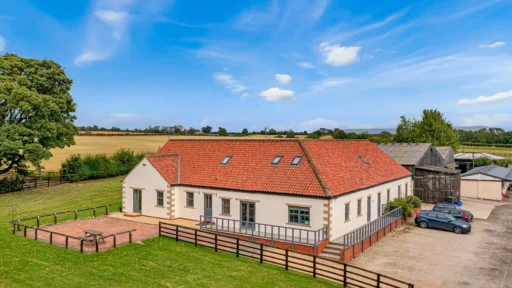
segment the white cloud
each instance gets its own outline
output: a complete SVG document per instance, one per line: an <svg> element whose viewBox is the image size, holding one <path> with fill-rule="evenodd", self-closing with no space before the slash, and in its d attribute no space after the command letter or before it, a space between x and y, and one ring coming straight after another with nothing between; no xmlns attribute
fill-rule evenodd
<svg viewBox="0 0 512 288"><path fill-rule="evenodd" d="M275 77L277 81L281 84L286 85L290 83L291 83L292 79L291 76L290 76L286 74L276 74Z"/></svg>
<svg viewBox="0 0 512 288"><path fill-rule="evenodd" d="M501 41L499 41L489 44L482 44L478 46L481 48L496 48L501 47L505 45L506 45L506 43Z"/></svg>
<svg viewBox="0 0 512 288"><path fill-rule="evenodd" d="M1 35L0 38L0 52L2 52L5 48L5 37L4 39Z"/></svg>
<svg viewBox="0 0 512 288"><path fill-rule="evenodd" d="M234 79L233 79L232 75L225 73L214 73L214 79L220 83L226 88L232 91L233 92L240 92L246 90L246 87L241 84L241 83Z"/></svg>
<svg viewBox="0 0 512 288"><path fill-rule="evenodd" d="M346 66L354 63L359 61L358 51L362 48L358 46L348 46L330 45L326 42L320 43L320 50L325 57L325 63L336 67L341 66Z"/></svg>
<svg viewBox="0 0 512 288"><path fill-rule="evenodd" d="M316 92L323 90L327 88L334 87L341 85L347 84L355 80L351 78L326 78L326 79L313 85L311 91Z"/></svg>
<svg viewBox="0 0 512 288"><path fill-rule="evenodd" d="M480 104L498 101L506 99L512 97L512 90L510 90L506 92L501 92L493 95L491 96L481 96L474 98L464 98L460 99L457 103L457 106L467 106Z"/></svg>
<svg viewBox="0 0 512 288"><path fill-rule="evenodd" d="M296 100L293 96L294 92L291 90L287 90L276 87L272 88L270 88L261 92L260 95L263 97L268 101L275 102L283 100Z"/></svg>
<svg viewBox="0 0 512 288"><path fill-rule="evenodd" d="M298 63L299 66L306 69L310 69L314 68L313 64L309 62L302 62Z"/></svg>
<svg viewBox="0 0 512 288"><path fill-rule="evenodd" d="M511 120L512 122L512 114L498 114L490 115L482 114L478 114L471 117L465 118L464 117L462 124L464 126L481 126L496 127L501 125L510 123Z"/></svg>
<svg viewBox="0 0 512 288"><path fill-rule="evenodd" d="M108 57L109 56L105 55L96 54L96 52L84 52L74 59L75 66L76 65L80 65L86 63L104 60L108 58Z"/></svg>
<svg viewBox="0 0 512 288"><path fill-rule="evenodd" d="M298 131L304 131L302 130L313 131L322 128L333 129L339 127L340 125L338 121L319 117L312 120L300 122L298 126Z"/></svg>

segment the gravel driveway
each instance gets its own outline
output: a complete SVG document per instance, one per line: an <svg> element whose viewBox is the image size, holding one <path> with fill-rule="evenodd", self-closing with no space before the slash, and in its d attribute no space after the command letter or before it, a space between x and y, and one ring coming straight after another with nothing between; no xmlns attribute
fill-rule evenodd
<svg viewBox="0 0 512 288"><path fill-rule="evenodd" d="M413 283L418 287L512 287L512 205L503 205L495 208L488 220L481 220L477 219L472 222L472 232L468 234L458 235L451 232L429 229L421 229L412 224L408 224L394 233L390 234L350 263L357 266L375 271Z"/></svg>

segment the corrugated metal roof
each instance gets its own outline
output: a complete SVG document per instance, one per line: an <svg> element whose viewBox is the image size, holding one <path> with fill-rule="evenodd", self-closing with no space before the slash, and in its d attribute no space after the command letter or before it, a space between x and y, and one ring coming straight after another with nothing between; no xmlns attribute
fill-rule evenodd
<svg viewBox="0 0 512 288"><path fill-rule="evenodd" d="M477 167L461 175L462 178L473 175L480 174L481 174L497 178L504 180L512 181L512 170L511 168L507 168L495 165L488 165L490 166L485 166Z"/></svg>
<svg viewBox="0 0 512 288"><path fill-rule="evenodd" d="M391 157L402 165L416 165L427 151L432 144L426 143L378 143L377 146L383 151Z"/></svg>
<svg viewBox="0 0 512 288"><path fill-rule="evenodd" d="M506 158L504 157L503 157L487 153L466 152L464 153L459 153L455 154L455 159L458 160L473 160L475 159L484 157L493 160L503 160Z"/></svg>
<svg viewBox="0 0 512 288"><path fill-rule="evenodd" d="M457 174L461 172L460 170L446 168L442 167L432 166L418 166L420 167L416 167L416 169L432 171L439 172L454 174Z"/></svg>

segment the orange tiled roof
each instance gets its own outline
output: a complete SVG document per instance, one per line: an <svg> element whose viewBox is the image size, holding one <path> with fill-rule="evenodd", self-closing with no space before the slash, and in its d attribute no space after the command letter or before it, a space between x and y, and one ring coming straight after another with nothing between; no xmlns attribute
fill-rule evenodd
<svg viewBox="0 0 512 288"><path fill-rule="evenodd" d="M313 141L281 140L169 140L156 154L147 158L171 186L178 184L178 156L179 154L180 185L196 186L247 191L275 193L326 197L333 196L369 187L410 175L408 171L369 141ZM299 166L291 166L290 163L295 156L302 156ZM276 167L270 164L276 155L284 156ZM226 156L233 156L226 166L220 165ZM364 163L358 156L362 156L369 161L370 165Z"/></svg>

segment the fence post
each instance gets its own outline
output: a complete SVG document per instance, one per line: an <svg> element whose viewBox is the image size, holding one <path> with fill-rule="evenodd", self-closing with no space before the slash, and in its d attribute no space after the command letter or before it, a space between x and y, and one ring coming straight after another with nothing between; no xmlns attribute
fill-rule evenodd
<svg viewBox="0 0 512 288"><path fill-rule="evenodd" d="M129 242L131 245L132 241L132 230L130 230L129 233Z"/></svg>
<svg viewBox="0 0 512 288"><path fill-rule="evenodd" d="M97 253L99 249L97 248L99 248L98 245L99 247L98 242L98 238L96 238L95 249Z"/></svg>
<svg viewBox="0 0 512 288"><path fill-rule="evenodd" d="M65 242L65 249L68 249L68 239L69 239L68 235L66 235Z"/></svg>
<svg viewBox="0 0 512 288"><path fill-rule="evenodd" d="M46 187L50 187L50 176L48 173L48 176L47 180L48 186Z"/></svg>
<svg viewBox="0 0 512 288"><path fill-rule="evenodd" d="M17 222L17 230L19 233L20 229L20 225L21 223L19 219Z"/></svg>
<svg viewBox="0 0 512 288"><path fill-rule="evenodd" d="M105 212L107 216L108 214L108 205L105 205Z"/></svg>
<svg viewBox="0 0 512 288"><path fill-rule="evenodd" d="M93 207L93 218L96 218L96 207Z"/></svg>
<svg viewBox="0 0 512 288"><path fill-rule="evenodd" d="M377 283L376 287L379 288L380 288L380 282L381 284L380 276L381 276L378 272L377 274Z"/></svg>
<svg viewBox="0 0 512 288"><path fill-rule="evenodd" d="M288 271L288 265L289 267L288 262L288 255L289 251L287 248L285 251L285 270Z"/></svg>
<svg viewBox="0 0 512 288"><path fill-rule="evenodd" d="M80 253L83 253L83 241L85 240L81 239L80 240Z"/></svg>
<svg viewBox="0 0 512 288"><path fill-rule="evenodd" d="M37 226L39 229L40 223L40 216L37 216Z"/></svg>
<svg viewBox="0 0 512 288"><path fill-rule="evenodd" d="M57 215L58 214L54 213L54 224L57 224Z"/></svg>
<svg viewBox="0 0 512 288"><path fill-rule="evenodd" d="M313 257L313 277L316 278L316 262L317 262L316 260L317 258L315 254Z"/></svg>
<svg viewBox="0 0 512 288"><path fill-rule="evenodd" d="M15 222L12 222L13 226L12 232L13 236L16 232L16 226Z"/></svg>
<svg viewBox="0 0 512 288"><path fill-rule="evenodd" d="M77 215L77 212L78 214L77 210L74 211L75 215L75 219L76 221L78 216Z"/></svg>
<svg viewBox="0 0 512 288"><path fill-rule="evenodd" d="M37 236L39 236L37 234L38 228L35 228L35 238L33 239L37 240Z"/></svg>
<svg viewBox="0 0 512 288"><path fill-rule="evenodd" d="M346 287L347 287L347 264L345 263L343 263L344 268L343 279L343 286Z"/></svg>
<svg viewBox="0 0 512 288"><path fill-rule="evenodd" d="M196 228L195 230L194 241L195 247L197 247L197 243L198 233Z"/></svg>
<svg viewBox="0 0 512 288"><path fill-rule="evenodd" d="M34 178L35 182L34 186L35 190L37 187L37 178Z"/></svg>
<svg viewBox="0 0 512 288"><path fill-rule="evenodd" d="M218 238L217 240L218 236L219 235L215 234L215 252L217 252L217 246Z"/></svg>
<svg viewBox="0 0 512 288"><path fill-rule="evenodd" d="M113 246L115 249L117 245L116 241L117 242L116 238L116 234L114 232L113 237Z"/></svg>
<svg viewBox="0 0 512 288"><path fill-rule="evenodd" d="M260 243L260 264L264 263L263 262L263 243Z"/></svg>
<svg viewBox="0 0 512 288"><path fill-rule="evenodd" d="M163 222L159 221L159 236L161 236L161 223Z"/></svg>
<svg viewBox="0 0 512 288"><path fill-rule="evenodd" d="M24 225L24 237L27 237L27 226Z"/></svg>
<svg viewBox="0 0 512 288"><path fill-rule="evenodd" d="M53 232L50 231L50 240L49 244L52 245L53 239Z"/></svg>
<svg viewBox="0 0 512 288"><path fill-rule="evenodd" d="M176 238L175 237L176 241L177 243L178 241L178 232L179 234L178 230L179 232L178 226L175 226L176 228L175 234Z"/></svg>
<svg viewBox="0 0 512 288"><path fill-rule="evenodd" d="M237 243L236 246L236 257L239 257L239 238L235 239L237 240L236 243Z"/></svg>

